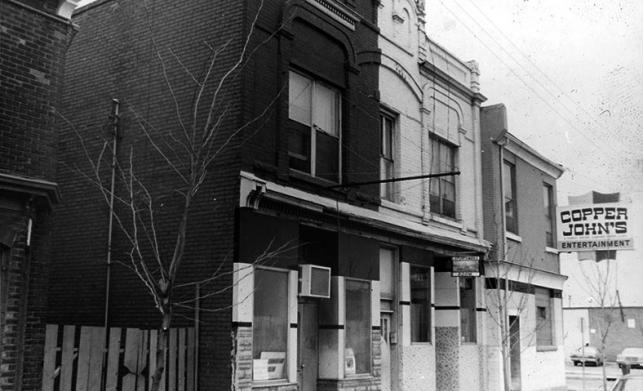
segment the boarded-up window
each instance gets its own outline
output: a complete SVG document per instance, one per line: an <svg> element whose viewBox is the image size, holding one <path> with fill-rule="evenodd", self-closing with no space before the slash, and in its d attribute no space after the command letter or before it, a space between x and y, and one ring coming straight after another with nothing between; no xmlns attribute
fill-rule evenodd
<svg viewBox="0 0 643 391"><path fill-rule="evenodd" d="M553 320L552 301L550 291L549 289L541 288L536 288L535 291L536 313L536 322L537 344L539 346L549 346L554 345L553 336Z"/></svg>

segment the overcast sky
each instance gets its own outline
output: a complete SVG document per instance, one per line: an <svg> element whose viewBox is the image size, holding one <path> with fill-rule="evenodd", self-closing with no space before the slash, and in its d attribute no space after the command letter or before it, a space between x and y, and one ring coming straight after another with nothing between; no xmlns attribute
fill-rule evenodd
<svg viewBox="0 0 643 391"><path fill-rule="evenodd" d="M427 30L430 37L463 60L475 59L480 63L482 93L488 97L486 104L505 103L508 110L509 131L551 159L564 165L568 169L559 182L559 202L567 205L567 196L581 194L591 190L631 193L643 190L643 0L426 0Z"/></svg>
<svg viewBox="0 0 643 391"><path fill-rule="evenodd" d="M431 38L464 60L475 59L480 63L482 93L488 97L486 104L505 103L508 110L509 131L549 158L564 165L568 169L558 182L559 203L566 206L568 195L580 195L592 190L630 194L633 202L631 231L636 251L619 251L612 268L624 305L643 305L643 298L637 289L626 289L639 286L643 267L643 144L643 0L426 0L427 32ZM589 294L581 268L591 273L595 265L590 261L577 262L577 253L561 254L561 271L570 277L565 286L565 305L587 306ZM607 268L607 262L601 262L600 268Z"/></svg>

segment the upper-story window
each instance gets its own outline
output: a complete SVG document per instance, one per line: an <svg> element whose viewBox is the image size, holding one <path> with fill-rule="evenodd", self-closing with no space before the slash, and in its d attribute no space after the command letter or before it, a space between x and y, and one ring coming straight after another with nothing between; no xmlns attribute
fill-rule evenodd
<svg viewBox="0 0 643 391"><path fill-rule="evenodd" d="M434 178L430 179L430 208L431 212L451 218L456 218L456 190L455 177L451 175ZM431 148L431 173L445 173L454 171L456 166L455 161L456 151L456 147L441 140L434 137L430 138Z"/></svg>
<svg viewBox="0 0 643 391"><path fill-rule="evenodd" d="M395 119L390 115L382 113L380 117L381 153L380 154L380 175L381 179L390 179L394 178L394 167L395 163L394 156L394 139ZM394 189L394 182L389 182L387 183L382 183L380 189L381 198L391 201L394 201L395 192Z"/></svg>
<svg viewBox="0 0 643 391"><path fill-rule="evenodd" d="M505 215L506 232L507 231L518 235L518 226L516 202L516 185L515 166L509 162L504 161L503 168L503 184Z"/></svg>
<svg viewBox="0 0 643 391"><path fill-rule="evenodd" d="M546 246L554 247L554 239L553 234L554 230L553 228L554 220L553 215L554 217L553 206L554 208L553 195L553 187L550 185L545 183L543 186L543 201L544 205L545 227L545 232Z"/></svg>
<svg viewBox="0 0 643 391"><path fill-rule="evenodd" d="M339 91L319 81L312 79L294 71L290 71L289 80L289 117L292 121L288 141L289 162L291 168L307 173L313 176L336 182L340 181L341 107Z"/></svg>

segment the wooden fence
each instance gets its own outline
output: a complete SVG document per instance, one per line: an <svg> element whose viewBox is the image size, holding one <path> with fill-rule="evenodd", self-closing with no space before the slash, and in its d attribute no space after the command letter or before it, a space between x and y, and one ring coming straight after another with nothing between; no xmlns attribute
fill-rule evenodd
<svg viewBox="0 0 643 391"><path fill-rule="evenodd" d="M156 367L156 355L158 336L158 330L145 330L129 328L110 328L107 336L103 327L95 327L66 325L62 326L50 324L46 329L45 351L43 371L42 391L149 391L152 383L151 378ZM170 330L166 359L166 365L163 379L160 386L160 391L194 391L196 378L195 333L193 328L174 328Z"/></svg>

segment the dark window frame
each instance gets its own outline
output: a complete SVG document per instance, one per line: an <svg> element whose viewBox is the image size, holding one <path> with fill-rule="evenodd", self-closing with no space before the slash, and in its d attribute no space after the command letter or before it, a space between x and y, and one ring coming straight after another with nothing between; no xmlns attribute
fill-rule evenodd
<svg viewBox="0 0 643 391"><path fill-rule="evenodd" d="M503 183L503 192L502 196L505 215L505 230L517 235L519 234L518 221L517 199L516 186L516 165L508 160L503 160L503 167L502 177ZM509 184L506 180L506 174L509 176ZM508 198L507 189L511 192ZM506 170L509 170L508 175Z"/></svg>
<svg viewBox="0 0 643 391"><path fill-rule="evenodd" d="M334 183L341 183L342 177L342 130L343 124L342 119L343 115L342 108L342 90L320 79L291 68L289 74L288 119L289 123L288 148L289 165L291 169ZM309 117L306 123L292 117L291 110L294 101L290 95L292 76L296 75L307 80L310 87L308 103ZM333 121L336 128L336 134L319 126L315 121L316 107L321 107L314 102L320 97L317 91L317 86L334 93L333 111L337 114ZM337 162L320 159L325 144L329 149L334 149L337 156ZM322 162L335 168L333 172L323 172L319 169ZM303 149L298 152L294 149ZM336 143L335 149L332 144Z"/></svg>
<svg viewBox="0 0 643 391"><path fill-rule="evenodd" d="M284 314L281 319L283 330L281 330L285 346L284 352L285 354L282 369L282 376L275 379L256 379L254 371L254 361L252 368L253 372L252 377L254 382L279 381L283 381L288 379L288 365L290 360L288 343L289 333L288 315L289 307L289 292L290 288L289 275L290 270L263 266L255 266L253 273L253 297L260 290L257 286L257 279L259 274L263 272L272 273L279 273L285 275L285 299ZM252 355L253 359L257 359L257 345L256 340L258 334L257 329L258 325L257 316L257 299L253 299L253 319L252 326L253 330L252 345ZM272 283L269 290L276 291L277 288ZM265 352L270 352L273 350L269 350ZM276 334L272 333L273 337Z"/></svg>
<svg viewBox="0 0 643 391"><path fill-rule="evenodd" d="M429 206L431 212L446 218L456 219L458 206L457 197L458 193L457 188L457 184L455 176L441 176L443 177L431 178L429 181ZM456 171L457 169L458 151L459 147L432 134L429 138L431 158L430 159L431 165L430 170L432 174ZM450 153L450 162L444 164L441 158L444 148ZM453 196L452 201L443 196L447 194L447 188L451 188ZM438 166L435 165L437 159Z"/></svg>
<svg viewBox="0 0 643 391"><path fill-rule="evenodd" d="M432 343L432 325L433 323L431 302L432 298L431 273L430 267L415 264L411 264L409 268L410 314L411 320L410 329L411 343ZM426 286L419 284L414 290L414 271L419 271L426 276L421 282L425 282ZM419 330L414 330L415 324L414 320L418 314L414 311L424 311L419 314ZM414 292L418 293L421 289L425 289L425 297L418 297L414 298ZM426 319L423 318L422 315L426 316ZM425 319L426 323L421 323Z"/></svg>
<svg viewBox="0 0 643 391"><path fill-rule="evenodd" d="M359 336L366 336L367 340L366 347L368 350L366 362L367 366L366 370L362 371L359 371L362 366L359 361L362 357L357 357L358 352L356 352L355 363L356 361L356 370L355 374L347 375L348 377L352 376L369 375L372 373L373 367L372 363L373 359L372 338L372 327L371 323L372 315L372 298L371 293L372 285L371 281L363 279L349 277L345 277L344 282L344 290L345 300L348 295L348 288L351 283L358 284L364 284L368 286L367 291L368 304L365 308L369 315L359 319L366 319L367 326L362 331L362 333L358 333ZM345 305L345 329L346 329L344 341L344 349L353 348L348 346L350 342L349 334L351 330L349 324L348 314L354 312L349 312L348 305Z"/></svg>
<svg viewBox="0 0 643 391"><path fill-rule="evenodd" d="M466 343L477 343L477 330L476 307L476 279L473 277L459 277L460 304L461 320L461 328L460 332L461 342ZM463 291L471 291L472 296L470 302L465 303ZM467 324L463 323L466 315L472 321Z"/></svg>
<svg viewBox="0 0 643 391"><path fill-rule="evenodd" d="M555 217L554 208L554 195L553 186L548 183L543 183L543 195L545 218L545 243L547 247L552 247L552 248L556 246L554 235L555 231L554 224L554 215Z"/></svg>
<svg viewBox="0 0 643 391"><path fill-rule="evenodd" d="M386 112L380 111L380 141L381 145L380 152L380 179L391 179L395 177L396 139L396 133L397 117ZM380 187L380 197L388 201L395 202L396 187L393 181L388 183L382 183Z"/></svg>

